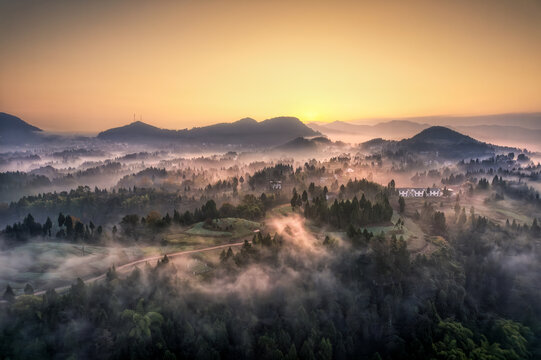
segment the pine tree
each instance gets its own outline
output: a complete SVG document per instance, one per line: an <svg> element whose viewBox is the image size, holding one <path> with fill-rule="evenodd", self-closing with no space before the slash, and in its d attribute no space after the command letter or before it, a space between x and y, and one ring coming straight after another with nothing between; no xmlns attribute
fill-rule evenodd
<svg viewBox="0 0 541 360"><path fill-rule="evenodd" d="M6 289L3 295L3 299L7 301L11 302L15 300L15 294L13 290L9 284L7 284Z"/></svg>

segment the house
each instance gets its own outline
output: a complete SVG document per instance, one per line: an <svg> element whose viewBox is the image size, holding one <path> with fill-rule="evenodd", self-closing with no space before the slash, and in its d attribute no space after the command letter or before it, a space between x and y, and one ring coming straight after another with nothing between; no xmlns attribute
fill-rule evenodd
<svg viewBox="0 0 541 360"><path fill-rule="evenodd" d="M282 181L269 180L269 188L272 190L281 190L282 188Z"/></svg>
<svg viewBox="0 0 541 360"><path fill-rule="evenodd" d="M398 188L397 191L398 189L399 196L406 197L425 197L423 196L432 197L438 197L442 196L442 193L440 188Z"/></svg>

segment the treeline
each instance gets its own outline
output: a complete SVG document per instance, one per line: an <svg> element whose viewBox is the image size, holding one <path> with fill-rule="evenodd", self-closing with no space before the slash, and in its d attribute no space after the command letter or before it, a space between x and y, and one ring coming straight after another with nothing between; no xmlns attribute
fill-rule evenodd
<svg viewBox="0 0 541 360"><path fill-rule="evenodd" d="M277 205L278 198L274 195L268 195L263 193L258 197L249 194L244 196L239 205L235 206L226 202L218 208L215 200L209 200L203 205L193 211L187 211L180 213L175 209L171 217L168 212L163 218L157 211L152 211L146 216L141 217L136 214L130 214L123 217L120 223L122 233L128 241L132 239L138 240L141 236L163 231L172 225L187 226L203 221L209 221L219 218L235 217L252 220L258 220L265 216L267 210Z"/></svg>
<svg viewBox="0 0 541 360"><path fill-rule="evenodd" d="M26 194L47 191L58 187L65 188L74 188L90 182L93 178L104 177L108 177L122 172L122 165L117 162L106 161L104 164L82 170L67 173L61 172L51 167L43 168L44 172L49 173L49 169L54 175L50 178L44 175L31 173L19 172L8 172L0 173L0 201L8 202L17 199Z"/></svg>
<svg viewBox="0 0 541 360"><path fill-rule="evenodd" d="M319 223L328 224L339 229L346 229L351 226L365 226L365 225L382 223L390 221L393 214L393 210L386 195L381 194L378 201L373 203L365 198L364 193L359 201L356 196L351 200L335 200L329 208L325 197L316 197L311 204L308 199L304 204L304 216L309 219L315 220Z"/></svg>
<svg viewBox="0 0 541 360"><path fill-rule="evenodd" d="M18 171L16 172L4 172L0 173L0 200L5 202L13 200L26 193L38 190L42 191L48 187L50 187L52 184L49 178L43 175L30 174Z"/></svg>
<svg viewBox="0 0 541 360"><path fill-rule="evenodd" d="M104 230L101 225L96 227L92 221L85 225L80 219L73 216L60 213L57 220L58 224L57 231L55 235L56 238L65 239L76 241L99 242ZM8 240L27 241L31 238L41 236L45 238L52 238L53 223L49 216L43 224L36 221L32 215L28 214L22 221L6 226L2 233L6 236Z"/></svg>
<svg viewBox="0 0 541 360"><path fill-rule="evenodd" d="M389 195L388 190L394 190L394 181L392 181L393 186L386 188L377 183L368 180L364 178L360 180L350 180L344 185L340 185L340 195L344 198L351 198L362 192L365 195L370 198L374 197L383 191L387 195Z"/></svg>
<svg viewBox="0 0 541 360"><path fill-rule="evenodd" d="M119 215L133 212L146 213L155 210L166 212L167 209L199 206L200 201L192 198L177 196L156 189L135 187L114 189L110 191L95 187L93 191L87 186L80 186L69 191L54 192L22 197L18 201L10 203L8 207L1 210L0 214L5 221L13 221L22 217L29 213L33 214L37 219L61 212L75 214L83 221L87 222L91 220L95 222L104 224L113 222Z"/></svg>
<svg viewBox="0 0 541 360"><path fill-rule="evenodd" d="M214 200L209 200L199 208L181 213L174 209L172 216L167 212L163 217L158 211L150 211L145 217L134 214L124 215L119 224L122 231L122 238L117 238L118 227L114 225L111 232L112 238L116 240L123 240L128 242L139 239L144 236L151 239L153 235L167 229L171 225L189 226L198 222L211 220L219 218L236 217L252 220L258 220L264 217L267 210L277 205L281 200L275 195L262 193L259 197L249 194L244 196L239 204L235 206L229 203L224 203L218 208ZM35 221L33 216L29 213L22 221L7 226L2 232L11 240L26 241L35 236L52 237L51 230L56 229L55 238L73 241L100 242L105 231L101 225L96 227L92 220L86 224L76 217L59 213L56 227L48 216L44 224Z"/></svg>

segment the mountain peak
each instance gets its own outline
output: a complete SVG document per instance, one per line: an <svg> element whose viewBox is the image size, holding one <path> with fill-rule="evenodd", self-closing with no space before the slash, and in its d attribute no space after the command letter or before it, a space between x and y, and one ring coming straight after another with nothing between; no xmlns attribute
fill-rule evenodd
<svg viewBox="0 0 541 360"><path fill-rule="evenodd" d="M248 117L244 118L243 118L234 122L234 124L240 124L238 125L247 124L257 124L257 121L255 119Z"/></svg>
<svg viewBox="0 0 541 360"><path fill-rule="evenodd" d="M154 126L141 121L135 121L131 123L125 126L131 127L146 128L158 128Z"/></svg>
<svg viewBox="0 0 541 360"><path fill-rule="evenodd" d="M408 139L404 139L398 143L399 146L411 151L420 152L437 152L440 156L450 158L466 158L472 156L478 156L481 154L490 154L494 152L494 146L484 143L446 127L440 126L433 126L423 130L416 135Z"/></svg>
<svg viewBox="0 0 541 360"><path fill-rule="evenodd" d="M431 142L436 141L445 141L465 143L478 143L478 141L466 135L460 133L449 128L442 126L433 126L423 130L409 140L423 141L427 141Z"/></svg>

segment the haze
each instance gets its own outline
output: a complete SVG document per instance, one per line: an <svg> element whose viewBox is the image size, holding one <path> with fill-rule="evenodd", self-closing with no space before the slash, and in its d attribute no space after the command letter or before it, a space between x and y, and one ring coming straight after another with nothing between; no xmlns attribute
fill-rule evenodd
<svg viewBox="0 0 541 360"><path fill-rule="evenodd" d="M230 1L138 2L0 1L0 110L20 116L46 131L97 131L131 122L134 113L157 126L177 129L235 120L249 115L259 120L280 115L298 116L304 122L437 115L469 115L511 112L532 112L541 110L541 3L537 1L497 1L412 2L260 2Z"/></svg>

